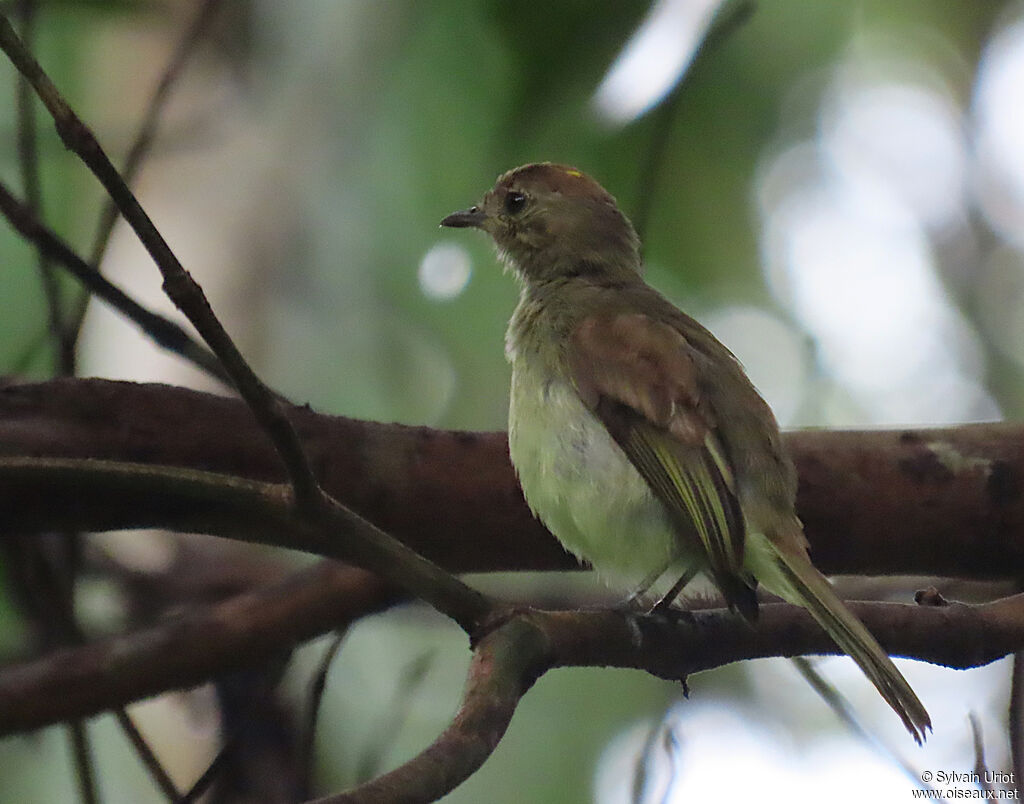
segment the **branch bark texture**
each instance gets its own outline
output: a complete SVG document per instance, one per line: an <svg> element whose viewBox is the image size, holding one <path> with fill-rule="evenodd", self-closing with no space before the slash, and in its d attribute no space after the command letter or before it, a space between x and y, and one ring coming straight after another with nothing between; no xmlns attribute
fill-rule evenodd
<svg viewBox="0 0 1024 804"><path fill-rule="evenodd" d="M785 436L800 473L799 513L805 524L815 562L825 573L942 575L983 579L1018 578L1024 568L1024 425L999 423L948 428L877 431L799 431ZM359 421L296 408L289 413L326 492L419 552L452 571L550 570L577 566L528 511L508 460L505 434L460 432ZM255 480L284 481L279 461L240 401L167 386L70 379L0 388L0 455L100 459L182 467L231 474ZM260 532L274 526L251 512L168 493L140 495L124 489L57 487L12 473L0 485L0 529L32 532L74 527L93 530L157 526L231 536L244 529Z"/></svg>

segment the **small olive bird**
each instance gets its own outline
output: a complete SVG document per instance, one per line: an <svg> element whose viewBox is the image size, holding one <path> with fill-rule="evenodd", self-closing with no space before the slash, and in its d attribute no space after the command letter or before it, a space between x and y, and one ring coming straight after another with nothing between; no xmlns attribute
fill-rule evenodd
<svg viewBox="0 0 1024 804"><path fill-rule="evenodd" d="M509 451L529 507L570 552L587 560L602 576L642 593L666 573L678 580L662 601L667 605L698 572L710 576L730 607L752 621L757 615L756 585L807 609L840 648L852 657L920 744L931 724L928 712L882 648L811 563L802 526L794 511L797 481L772 412L749 381L736 357L708 331L643 281L638 235L609 193L578 169L554 163L528 164L503 174L477 205L444 218L441 226L481 228L492 237L502 258L522 282L521 297L507 329L506 352L512 367L509 421Z"/></svg>

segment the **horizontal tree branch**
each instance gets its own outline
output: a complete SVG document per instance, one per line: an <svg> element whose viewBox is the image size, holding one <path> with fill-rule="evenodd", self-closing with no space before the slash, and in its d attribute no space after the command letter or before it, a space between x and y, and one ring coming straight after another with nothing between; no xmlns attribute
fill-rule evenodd
<svg viewBox="0 0 1024 804"><path fill-rule="evenodd" d="M521 698L538 677L552 667L589 665L639 667L669 679L685 679L688 673L742 658L836 652L830 640L804 610L784 603L765 606L756 628L722 610L658 617L637 617L621 612L559 612L525 611L488 635L478 647L468 677L462 705L449 727L423 752L387 774L347 792L321 799L316 804L353 804L382 801L410 804L432 801L453 789L481 766L499 742ZM986 663L1013 651L1024 637L1024 594L979 606L951 605L916 607L898 604L854 604L855 611L891 652L901 655L920 652L922 658L962 669Z"/></svg>
<svg viewBox="0 0 1024 804"><path fill-rule="evenodd" d="M553 667L596 665L640 668L669 679L685 680L688 673L745 658L836 652L834 644L804 610L785 604L765 605L756 628L721 610L660 617L636 617L620 612L527 612L490 634L473 659L461 708L449 727L427 749L393 771L353 790L319 800L316 804L354 804L384 800L412 804L433 801L453 789L481 766L500 740L520 699L539 676ZM980 606L951 605L916 607L898 604L853 604L854 610L893 655L911 655L956 668L976 667L1012 652L1024 637L1024 594Z"/></svg>
<svg viewBox="0 0 1024 804"><path fill-rule="evenodd" d="M196 532L207 530L205 519L196 518L195 511L246 512L249 520L261 523L259 528L246 529L235 522L230 535L240 540L286 547L344 561L376 573L381 578L425 601L460 625L471 637L483 622L493 616L496 603L363 518L327 497L315 516L302 515L293 507L290 487L280 483L268 483L217 473L185 468L91 459L0 457L0 486L20 484L27 480L58 494L62 491L85 497L110 492L146 499L169 494L191 511Z"/></svg>
<svg viewBox="0 0 1024 804"><path fill-rule="evenodd" d="M56 650L38 659L0 670L0 735L17 733L80 716L87 716L170 690L189 688L228 672L260 663L308 640L387 606L395 597L395 591L372 574L327 560L273 585L208 606L197 608L156 626L85 645Z"/></svg>
<svg viewBox="0 0 1024 804"><path fill-rule="evenodd" d="M287 546L347 558L344 545L325 542L321 524L291 520L280 464L239 401L169 387L100 381L66 380L0 388L0 456L0 530L39 531L68 526L94 529L159 525ZM931 573L995 578L1018 575L1024 428L1011 425L979 425L944 430L791 434L787 437L801 474L800 506L820 564L826 571ZM506 612L467 598L472 623L485 611L508 620L492 624L477 647L466 699L456 719L429 749L406 765L336 800L373 800L374 795L419 789L448 790L479 767L500 739L520 697L538 675L553 667L586 665L640 668L669 680L746 658L835 652L835 647L804 610L783 604L767 604L755 629L721 610L652 618L621 612ZM525 508L511 471L503 434L446 432L322 416L304 408L289 413L328 491L422 552L457 570L559 568L573 565ZM337 618L383 605L388 593L374 580L370 597L334 589L333 573L363 573L325 564L285 582L138 632L59 652L0 672L0 734L89 715L167 689L180 688L284 650L337 625ZM978 666L1018 649L1024 641L1024 595L984 605L920 607L892 604L852 604L855 611L889 651L955 667ZM514 627L516 647L496 651ZM468 592L452 589L456 602Z"/></svg>
<svg viewBox="0 0 1024 804"><path fill-rule="evenodd" d="M951 428L878 431L798 431L784 437L800 473L798 511L805 524L815 563L826 573L939 575L988 579L1019 577L1024 567L1024 424L981 424ZM576 563L530 514L523 501L508 459L505 434L445 431L359 421L296 408L289 413L327 492L421 554L454 571L571 569ZM106 459L202 469L258 480L284 481L278 461L240 401L167 386L91 380L59 380L0 388L0 455ZM160 526L225 535L277 528L250 511L184 498L172 489L142 495L121 489L53 487L34 477L8 477L0 490L0 528L34 532L70 527L94 530ZM266 541L280 544L280 533L265 533Z"/></svg>
<svg viewBox="0 0 1024 804"><path fill-rule="evenodd" d="M140 631L50 653L44 657L0 670L0 735L24 731L73 718L84 717L171 689L187 688L222 673L251 665L388 604L394 593L368 573L325 562L265 589L245 594ZM748 658L838 653L836 646L803 608L781 603L763 605L756 627L722 609L649 616L620 611L548 611L525 609L510 617L520 630L529 623L531 638L517 637L515 666L522 675L518 694L525 692L534 677L553 667L598 666L641 669L668 680L681 680L691 674ZM1024 594L985 604L928 606L888 603L849 603L854 611L890 653L961 669L982 666L1024 646ZM482 643L506 626L497 623ZM485 650L476 661L488 661Z"/></svg>

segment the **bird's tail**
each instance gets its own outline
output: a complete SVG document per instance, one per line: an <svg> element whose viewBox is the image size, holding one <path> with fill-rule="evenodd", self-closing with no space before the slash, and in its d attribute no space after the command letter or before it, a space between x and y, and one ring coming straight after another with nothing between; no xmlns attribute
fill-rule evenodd
<svg viewBox="0 0 1024 804"><path fill-rule="evenodd" d="M770 543L778 570L785 580L788 594L779 595L795 603L804 606L841 649L853 659L902 721L917 743L921 744L931 727L929 715L909 684L862 622L856 617L836 594L828 580L813 566L802 549L792 555Z"/></svg>

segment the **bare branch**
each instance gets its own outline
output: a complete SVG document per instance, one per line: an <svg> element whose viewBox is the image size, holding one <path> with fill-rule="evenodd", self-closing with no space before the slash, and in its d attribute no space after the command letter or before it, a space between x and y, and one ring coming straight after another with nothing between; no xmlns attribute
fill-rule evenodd
<svg viewBox="0 0 1024 804"><path fill-rule="evenodd" d="M39 161L37 131L34 102L31 85L20 75L16 86L17 126L17 141L23 188L27 205L34 214L40 214L42 207L42 193L39 172ZM43 249L37 247L38 257L37 265L47 305L49 332L57 351L56 364L60 374L70 376L75 373L75 344L63 320L62 297L61 290L50 258ZM35 38L37 4L35 0L19 0L17 8L22 27L22 35L30 48Z"/></svg>
<svg viewBox="0 0 1024 804"><path fill-rule="evenodd" d="M228 742L221 748L208 767L179 801L178 804L191 804L205 794L214 783L229 759L234 749L234 743L229 738Z"/></svg>
<svg viewBox="0 0 1024 804"><path fill-rule="evenodd" d="M324 564L273 587L245 595L148 630L53 653L40 659L0 671L0 734L8 734L95 713L169 689L186 688L224 671L264 660L386 602L388 594L368 575L348 576L355 571ZM682 680L694 673L751 658L838 653L837 648L803 608L781 603L763 605L756 628L720 609L651 617L619 611L553 612L526 609L508 621L542 634L543 662L522 647L522 635L515 641L522 654L505 660L540 671L559 666L596 666L641 669L668 680ZM918 606L890 603L850 603L851 608L890 653L961 669L988 664L1024 646L1024 594L981 605ZM519 679L524 690L534 676L532 671Z"/></svg>
<svg viewBox="0 0 1024 804"><path fill-rule="evenodd" d="M920 769L916 767L896 748L888 742L871 733L861 721L854 707L845 695L821 675L813 664L804 656L792 658L793 666L837 716L847 729L867 746L878 752L881 756L901 769L913 785L922 789L932 789L929 785L922 781Z"/></svg>
<svg viewBox="0 0 1024 804"><path fill-rule="evenodd" d="M1008 423L928 430L789 432L785 441L801 472L798 511L806 527L816 565L826 573L930 575L984 579L1013 578L1024 561L1024 425ZM523 501L508 456L505 434L452 432L357 421L295 408L291 414L330 493L420 553L453 571L569 569L579 566L532 516ZM240 402L177 388L93 380L63 380L0 388L0 454L133 460L183 467L198 467L254 479L282 479L279 466ZM181 497L173 488L154 488L145 495L118 488L92 487L87 494L73 486L47 486L42 479L13 472L0 484L0 527L33 532L70 527L97 529L158 526L283 543L277 524L226 504L212 505Z"/></svg>
<svg viewBox="0 0 1024 804"><path fill-rule="evenodd" d="M316 804L355 804L359 802L392 801L408 804L432 801L453 789L479 768L500 740L521 697L541 674L557 666L607 666L639 668L668 679L684 680L689 674L742 659L838 652L836 646L804 610L784 603L765 606L755 627L723 610L675 614L671 616L639 616L617 611L589 612L524 611L492 632L478 645L462 705L451 725L427 750L397 769L351 791L319 800ZM1014 650L1024 639L1024 594L990 604L917 607L897 604L851 604L855 612L893 655L910 655L954 667L971 667L990 662Z"/></svg>
<svg viewBox="0 0 1024 804"><path fill-rule="evenodd" d="M678 618L637 617L623 612L544 612L542 626L555 647L554 666L609 666L642 668L661 677L678 681L683 676L740 660L775 656L832 655L839 651L804 609L781 603L762 605L757 627L745 628L743 622L722 610L692 612ZM1024 594L977 606L958 604L939 607L891 603L848 602L850 607L889 653L960 669L982 666L1011 653L1024 643Z"/></svg>
<svg viewBox="0 0 1024 804"><path fill-rule="evenodd" d="M975 712L970 712L968 716L969 725L971 730L974 753L974 762L973 771L980 780L977 784L978 789L988 791L995 790L992 784L988 779L988 770L985 757L983 732L979 718Z"/></svg>
<svg viewBox="0 0 1024 804"><path fill-rule="evenodd" d="M30 208L17 200L4 185L0 182L0 211L23 237L34 244L40 252L63 267L74 276L94 295L102 299L136 325L157 344L182 357L221 381L229 383L230 379L216 357L204 347L197 343L177 324L145 308L104 277L92 266L85 262L65 242L39 221Z"/></svg>
<svg viewBox="0 0 1024 804"><path fill-rule="evenodd" d="M176 84L215 12L221 4L221 0L203 0L194 19L182 35L168 63L162 72L160 80L148 105L137 133L122 167L122 174L126 183L131 185L143 163L155 138L159 122L172 90ZM89 262L100 270L115 225L119 217L116 205L108 197L99 219ZM84 295L77 303L68 326L73 338L78 339L90 296Z"/></svg>
<svg viewBox="0 0 1024 804"><path fill-rule="evenodd" d="M180 795L173 781L144 737L132 718L124 708L117 708L114 713L119 725L148 771L153 780L167 799L171 802L178 802Z"/></svg>
<svg viewBox="0 0 1024 804"><path fill-rule="evenodd" d="M1024 771L1024 651L1018 651L1014 655L1008 717L1008 727L1013 775L1014 782L1019 790Z"/></svg>
<svg viewBox="0 0 1024 804"><path fill-rule="evenodd" d="M92 460L35 458L0 458L0 478L34 478L41 486L55 491L61 488L81 498L116 489L131 496L154 500L166 492L188 501L187 508L221 515L226 511L234 512L228 520L236 520L231 538L289 548L341 560L371 571L428 603L472 635L495 610L495 603L358 515L328 498L314 519L296 516L288 488L282 484L263 483L216 473L171 467ZM244 510L246 519L263 523L261 528L248 531L238 518Z"/></svg>
<svg viewBox="0 0 1024 804"><path fill-rule="evenodd" d="M543 633L525 620L516 619L488 635L476 648L470 667L462 704L451 724L425 751L400 767L348 792L320 799L315 804L359 804L384 801L405 804L434 801L450 791L475 772L491 754L503 735L520 699L543 671L548 653Z"/></svg>
<svg viewBox="0 0 1024 804"><path fill-rule="evenodd" d="M87 725L80 721L74 721L67 725L77 778L80 798L83 804L99 804L99 798L90 740L87 733Z"/></svg>
<svg viewBox="0 0 1024 804"><path fill-rule="evenodd" d="M183 69L210 23L222 0L201 0L200 6L191 23L187 26L162 73L157 86L143 116L142 121L123 164L121 173L126 184L132 184L154 141L160 118ZM109 197L101 213L90 258L92 264L98 266L102 263L112 231L118 218L118 208Z"/></svg>
<svg viewBox="0 0 1024 804"><path fill-rule="evenodd" d="M68 380L0 389L0 449L28 455L76 455L94 460L14 457L0 460L0 505L5 529L27 531L65 521L108 527L132 525L167 524L352 558L352 545L328 535L370 526L329 509L323 522L295 521L284 486L251 478L281 477L274 454L238 425L239 402L176 389L94 381ZM829 529L844 535L838 569L930 572L955 563L966 574L995 577L1018 566L1024 428L1012 425L982 425L934 431L799 433L788 436L802 474L801 510L819 555L830 553ZM382 518L395 532L465 568L474 543L482 556L496 551L508 567L529 565L550 546L516 493L503 434L449 433L336 419L297 409L293 414L329 487L357 509ZM275 623L237 621L229 639L218 616L195 614L202 626L180 630L181 623L58 654L0 674L0 730L19 730L104 709L166 688L192 684L216 672L193 657L229 665L241 655L262 658L329 628L319 596L275 589L242 608L254 617L293 606ZM695 612L687 619L634 617L620 612L526 612L512 619L530 622L545 638L544 666L583 665L635 667L672 679L730 662L763 656L834 652L835 648L805 611L781 605L765 605L756 630L719 611ZM974 607L852 604L853 609L889 651L958 667L977 666L1024 645L1024 597ZM461 721L442 736L427 759L379 782L410 790L411 778L431 789L454 785L485 758L501 734L490 731L471 738ZM360 558L441 609L468 612L462 621L478 623L495 605L438 575L441 592L427 563L410 562L386 540ZM246 478L170 466L123 463L124 457L142 455L152 461L240 473ZM918 552L888 563L908 548L878 524L896 521ZM875 553L849 549L859 540L871 544L881 530L886 543ZM111 657L126 658L123 672L110 672ZM520 516L526 527L505 529ZM303 622L307 636L294 631Z"/></svg>
<svg viewBox="0 0 1024 804"><path fill-rule="evenodd" d="M0 735L21 732L73 717L90 715L169 690L189 688L227 671L257 664L302 642L387 605L395 594L372 574L330 562L325 562L292 576L278 584L187 613L152 628L79 647L56 650L43 658L0 670Z"/></svg>
<svg viewBox="0 0 1024 804"><path fill-rule="evenodd" d="M311 467L294 428L285 414L283 402L259 378L248 364L214 313L200 286L184 268L109 159L91 131L73 111L16 33L7 17L0 13L0 46L18 70L31 84L53 118L61 141L85 163L102 184L161 272L165 293L187 317L220 360L239 392L270 439L285 465L299 510L314 512L325 503Z"/></svg>

